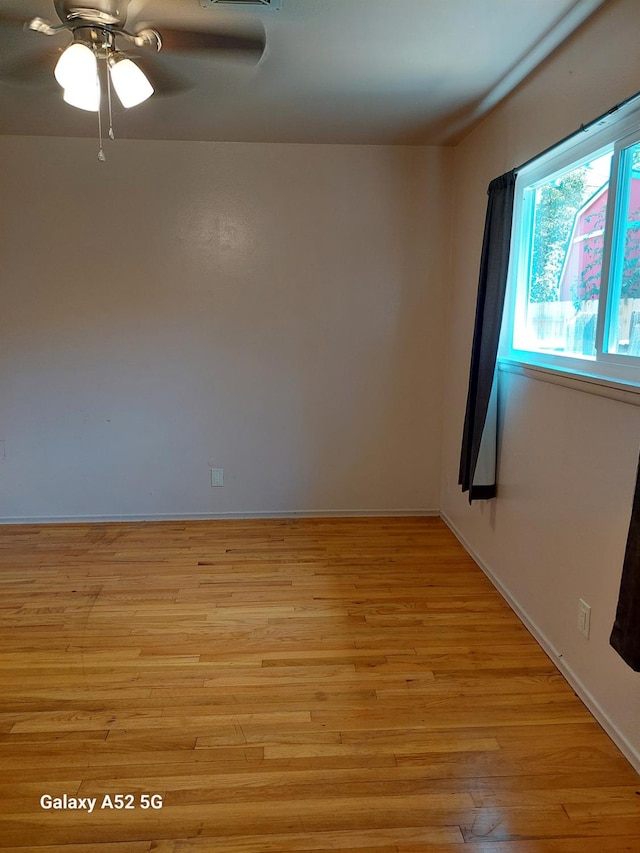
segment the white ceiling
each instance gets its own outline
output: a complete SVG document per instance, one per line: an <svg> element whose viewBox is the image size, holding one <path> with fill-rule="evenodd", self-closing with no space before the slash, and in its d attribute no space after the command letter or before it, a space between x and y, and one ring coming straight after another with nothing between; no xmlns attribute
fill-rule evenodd
<svg viewBox="0 0 640 853"><path fill-rule="evenodd" d="M184 82L184 89L169 96L155 97L128 112L116 108L115 127L118 137L129 138L288 142L448 144L458 139L606 0L281 0L281 10L214 6L206 10L198 0L131 0L128 17L154 23L161 32L163 24L191 24L203 29L259 18L266 29L267 50L257 66L222 59L193 58L182 55L161 55L166 67ZM55 63L55 53L69 41L68 35L51 37L4 26L0 31L0 133L69 136L96 136L97 118L65 104L48 68L28 84L8 81L1 71L24 57L49 53L50 69ZM51 0L0 0L0 15L40 16L57 21Z"/></svg>

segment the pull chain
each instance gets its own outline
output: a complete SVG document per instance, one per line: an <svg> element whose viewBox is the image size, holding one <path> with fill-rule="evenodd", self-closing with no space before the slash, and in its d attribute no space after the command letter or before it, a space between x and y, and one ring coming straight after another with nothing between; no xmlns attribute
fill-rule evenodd
<svg viewBox="0 0 640 853"><path fill-rule="evenodd" d="M108 134L110 139L114 141L115 137L113 127L112 102L112 93L110 69L109 70L108 58L107 60L106 68L107 86L108 100L109 122L109 130Z"/></svg>
<svg viewBox="0 0 640 853"><path fill-rule="evenodd" d="M100 101L98 109L98 122L99 144L99 151L97 157L100 162L105 162L107 159L103 149L102 121L101 116L101 96Z"/></svg>
<svg viewBox="0 0 640 853"><path fill-rule="evenodd" d="M99 151L97 157L100 162L105 162L107 158L104 152L103 147L102 117L101 115L102 109L102 89L100 85L99 71L97 68L96 73L96 82L98 86L99 93L98 112L98 124L99 146Z"/></svg>

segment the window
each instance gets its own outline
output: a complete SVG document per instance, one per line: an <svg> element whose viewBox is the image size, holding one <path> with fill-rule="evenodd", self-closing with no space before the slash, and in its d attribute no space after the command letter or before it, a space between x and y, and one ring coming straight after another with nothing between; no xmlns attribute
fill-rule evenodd
<svg viewBox="0 0 640 853"><path fill-rule="evenodd" d="M640 116L637 111L595 129L542 156L517 175L510 271L501 356L535 365L635 384L640 383Z"/></svg>

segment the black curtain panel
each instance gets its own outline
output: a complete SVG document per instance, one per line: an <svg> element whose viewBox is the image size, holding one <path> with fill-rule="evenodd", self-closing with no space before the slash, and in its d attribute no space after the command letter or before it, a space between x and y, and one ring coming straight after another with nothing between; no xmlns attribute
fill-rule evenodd
<svg viewBox="0 0 640 853"><path fill-rule="evenodd" d="M616 616L610 640L611 645L633 670L640 672L640 464L639 464L632 510L623 566L622 577Z"/></svg>
<svg viewBox="0 0 640 853"><path fill-rule="evenodd" d="M516 174L515 169L491 181L488 190L488 201L481 260L467 402L460 463L459 481L463 492L469 492L469 502L494 498L496 494L495 460L497 441L496 427L497 394L495 371L507 280Z"/></svg>

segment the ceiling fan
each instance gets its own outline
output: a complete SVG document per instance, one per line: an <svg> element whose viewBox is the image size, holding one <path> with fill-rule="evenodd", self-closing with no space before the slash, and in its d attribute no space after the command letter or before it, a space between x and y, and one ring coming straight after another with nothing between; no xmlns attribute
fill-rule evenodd
<svg viewBox="0 0 640 853"><path fill-rule="evenodd" d="M102 147L101 112L103 89L107 91L110 125L110 137L113 138L111 115L111 94L112 86L124 108L130 108L143 102L157 90L171 89L170 77L149 60L155 54L175 53L239 58L258 63L265 49L265 31L260 21L252 21L252 26L219 27L215 30L190 27L158 27L143 20L139 14L129 20L129 0L54 0L53 4L58 20L51 21L40 17L22 20L0 14L0 26L20 23L27 30L42 36L71 35L72 39L60 55L53 71L56 80L63 89L65 101L75 107L97 113L100 127L100 146L99 159L105 159ZM135 62L123 48L134 53ZM140 2L130 4L138 9Z"/></svg>

